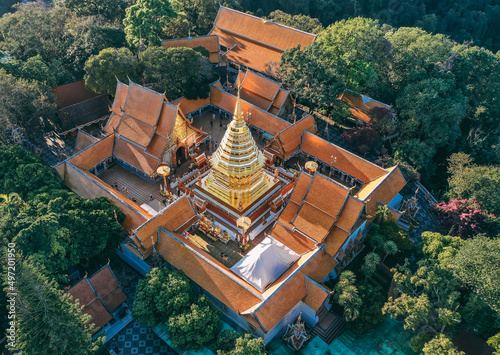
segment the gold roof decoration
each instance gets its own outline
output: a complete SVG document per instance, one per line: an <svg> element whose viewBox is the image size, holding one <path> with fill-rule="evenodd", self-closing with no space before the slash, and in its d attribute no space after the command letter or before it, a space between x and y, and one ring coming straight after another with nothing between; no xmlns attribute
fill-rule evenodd
<svg viewBox="0 0 500 355"><path fill-rule="evenodd" d="M218 148L211 158L212 171L202 180L201 187L223 201L240 210L245 208L272 187L274 183L263 168L265 161L263 154L259 150L245 121L240 98L240 89L238 86L238 94L233 119L229 124Z"/></svg>

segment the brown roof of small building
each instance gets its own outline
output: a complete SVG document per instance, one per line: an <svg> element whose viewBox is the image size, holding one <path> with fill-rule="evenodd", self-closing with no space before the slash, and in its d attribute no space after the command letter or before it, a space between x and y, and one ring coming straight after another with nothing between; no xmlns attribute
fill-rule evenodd
<svg viewBox="0 0 500 355"><path fill-rule="evenodd" d="M320 286L314 281L307 277L305 278L307 295L303 298L303 302L309 306L309 307L315 311L318 311L319 309L324 303L326 299L330 293L325 286Z"/></svg>
<svg viewBox="0 0 500 355"><path fill-rule="evenodd" d="M358 156L323 139L315 135L304 131L301 146L301 150L305 153L313 156L330 165L332 155L336 161L332 163L334 167L358 179L363 182L367 183L376 179L386 174L386 170Z"/></svg>
<svg viewBox="0 0 500 355"><path fill-rule="evenodd" d="M76 155L69 159L69 163L70 162L75 165L84 170L89 170L103 161L112 156L114 139L114 133L97 142L81 151Z"/></svg>
<svg viewBox="0 0 500 355"><path fill-rule="evenodd" d="M389 110L392 108L390 106L373 99L350 90L345 90L340 99L345 102L349 104L352 116L364 122L368 122L372 119L369 115L369 111L374 108L383 108Z"/></svg>
<svg viewBox="0 0 500 355"><path fill-rule="evenodd" d="M122 290L118 282L109 265L107 265L91 277L89 281L93 288L104 304L109 311L112 312L120 306L127 298L127 297Z"/></svg>
<svg viewBox="0 0 500 355"><path fill-rule="evenodd" d="M210 33L219 35L219 40L220 44L228 48L232 48L236 43L236 47L230 50L225 56L229 60L245 65L259 71L265 70L265 64L271 61L279 62L281 53L288 49L296 46L300 44L302 48L312 43L316 36L311 34L269 21L231 9L221 6L213 27Z"/></svg>
<svg viewBox="0 0 500 355"><path fill-rule="evenodd" d="M154 132L154 127L125 113L124 113L122 118L117 128L117 133L122 136L138 144L144 148L148 146Z"/></svg>
<svg viewBox="0 0 500 355"><path fill-rule="evenodd" d="M166 49L180 47L194 48L199 47L203 47L209 52L210 56L210 63L220 63L219 52L219 43L218 36L214 35L207 35L205 36L200 36L184 38L166 40L162 41L162 46Z"/></svg>
<svg viewBox="0 0 500 355"><path fill-rule="evenodd" d="M151 126L155 126L158 120L159 116L164 100L163 95L154 91L134 83L130 81L127 97L124 106L124 112L133 117Z"/></svg>
<svg viewBox="0 0 500 355"><path fill-rule="evenodd" d="M112 320L112 316L104 306L98 299L89 282L86 277L66 292L73 296L73 302L75 302L78 298L80 306L83 306L82 312L91 316L91 318L88 323L88 325L93 323L96 327L96 331L100 329L110 321Z"/></svg>
<svg viewBox="0 0 500 355"><path fill-rule="evenodd" d="M266 99L270 102L274 101L274 99L281 87L281 84L265 77L250 70L245 73L241 83L241 88L247 91L258 94L260 96Z"/></svg>
<svg viewBox="0 0 500 355"><path fill-rule="evenodd" d="M98 96L101 95L87 89L85 86L85 80L80 80L78 81L58 86L52 89L56 97L57 104L59 109L62 108L67 107Z"/></svg>
<svg viewBox="0 0 500 355"><path fill-rule="evenodd" d="M161 160L145 152L144 153L144 149L134 143L120 137L116 139L114 151L114 156L132 166L149 175L153 175L157 166Z"/></svg>
<svg viewBox="0 0 500 355"><path fill-rule="evenodd" d="M203 258L187 248L177 240L160 230L160 240L157 247L158 252L166 261L177 269L181 270L191 279L201 287L228 307L237 312L241 312L257 304L262 301L258 297L214 266L215 261L211 259L212 265L209 258ZM221 269L227 269L222 264Z"/></svg>
<svg viewBox="0 0 500 355"><path fill-rule="evenodd" d="M302 140L302 132L306 130L312 133L316 133L316 127L315 122L313 116L308 115L285 129L277 134L275 138L281 151L281 157L285 159L294 153L298 151Z"/></svg>
<svg viewBox="0 0 500 355"><path fill-rule="evenodd" d="M81 151L91 145L99 141L99 139L85 132L86 131L79 130L77 135L77 139L75 144L75 148L73 154L75 154Z"/></svg>

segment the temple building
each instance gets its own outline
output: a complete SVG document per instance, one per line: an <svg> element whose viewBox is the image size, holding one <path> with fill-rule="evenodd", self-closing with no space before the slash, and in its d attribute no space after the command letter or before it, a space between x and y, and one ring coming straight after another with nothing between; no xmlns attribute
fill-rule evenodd
<svg viewBox="0 0 500 355"><path fill-rule="evenodd" d="M263 154L259 151L250 131L245 122L241 103L239 90L233 119L229 125L223 138L216 152L212 155L211 162L212 167L210 173L201 180L198 191L202 194L207 194L213 196L241 212L267 192L275 185L274 177L264 169L265 160Z"/></svg>

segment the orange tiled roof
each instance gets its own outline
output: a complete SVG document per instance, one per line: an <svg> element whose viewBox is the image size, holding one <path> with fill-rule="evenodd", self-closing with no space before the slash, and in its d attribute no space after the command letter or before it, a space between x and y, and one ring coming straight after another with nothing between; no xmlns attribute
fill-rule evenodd
<svg viewBox="0 0 500 355"><path fill-rule="evenodd" d="M112 134L99 141L88 147L71 158L68 161L75 165L84 170L89 170L98 164L102 162L108 158L112 156L114 139L114 134Z"/></svg>
<svg viewBox="0 0 500 355"><path fill-rule="evenodd" d="M241 102L242 109L244 113L251 113L251 117L248 123L274 136L289 126L289 123L275 116L270 114L259 108L243 100ZM236 102L236 97L228 93L212 84L211 87L211 100L212 104L228 112L233 112Z"/></svg>
<svg viewBox="0 0 500 355"><path fill-rule="evenodd" d="M99 141L99 139L89 134L84 131L79 130L77 135L77 139L75 144L75 148L73 154L75 154L83 150L89 146Z"/></svg>
<svg viewBox="0 0 500 355"><path fill-rule="evenodd" d="M310 279L311 278L305 277L307 295L304 297L303 302L307 304L309 307L315 311L318 311L330 293L325 286L320 287L317 283Z"/></svg>
<svg viewBox="0 0 500 355"><path fill-rule="evenodd" d="M89 281L107 309L112 312L120 306L127 298L127 297L122 290L118 282L109 265L107 265L98 272L91 277Z"/></svg>
<svg viewBox="0 0 500 355"><path fill-rule="evenodd" d="M171 132L175 122L176 116L177 118L178 107L169 103L164 103L161 111L159 119L157 124L155 133L164 137L168 138Z"/></svg>
<svg viewBox="0 0 500 355"><path fill-rule="evenodd" d="M336 264L335 260L329 255L320 250L318 250L313 253L304 256L295 263L298 264L301 260L301 267L295 269L295 274L278 288L272 288L270 292L273 292L254 313L267 331L271 330L291 309L307 295L305 276L309 277L315 281L320 282L329 274Z"/></svg>
<svg viewBox="0 0 500 355"><path fill-rule="evenodd" d="M201 99L189 100L184 97L180 98L170 102L174 105L177 105L181 110L186 115L195 111L210 104L210 98Z"/></svg>
<svg viewBox="0 0 500 355"><path fill-rule="evenodd" d="M302 132L306 130L312 133L316 133L316 129L315 122L313 116L309 115L295 123L290 126L281 132L275 138L280 148L282 153L282 157L286 159L291 155L299 150L302 138Z"/></svg>
<svg viewBox="0 0 500 355"><path fill-rule="evenodd" d="M113 112L112 112L104 128L104 130L107 134L111 134L115 132L115 131L118 126L121 119L121 116Z"/></svg>
<svg viewBox="0 0 500 355"><path fill-rule="evenodd" d="M275 107L279 109L280 108L281 108L289 95L289 91L282 89L280 89L277 94L274 100L273 105Z"/></svg>
<svg viewBox="0 0 500 355"><path fill-rule="evenodd" d="M162 214L158 214L135 230L134 233L141 241L145 241L152 236L157 234L158 228L162 226L167 229L175 232L180 228L184 226L189 226L187 222L196 217L196 213L193 209L192 205L188 197L184 196L176 201L167 208Z"/></svg>
<svg viewBox="0 0 500 355"><path fill-rule="evenodd" d="M401 190L406 184L406 182L398 166L394 166L394 167L387 169L388 173L381 177L367 184L357 193L356 197L366 202L366 207L369 214L375 213L377 206L377 201L387 205Z"/></svg>
<svg viewBox="0 0 500 355"><path fill-rule="evenodd" d="M97 329L97 330L101 328L109 322L112 318L111 314L107 311L103 304L98 300L97 296L92 289L87 278L85 278L78 283L66 292L73 296L73 303L77 299L79 300L80 306L84 306L82 312L91 316L91 318L88 323L89 325L94 323Z"/></svg>
<svg viewBox="0 0 500 355"><path fill-rule="evenodd" d="M160 240L157 247L159 254L174 267L181 270L191 279L201 287L228 307L235 311L242 311L251 307L262 301L258 297L222 272L221 270L210 263L208 258L203 258L192 251L175 239L160 230ZM222 264L221 269L227 269Z"/></svg>
<svg viewBox="0 0 500 355"><path fill-rule="evenodd" d="M124 112L133 117L151 126L155 126L158 120L159 116L164 100L163 95L154 91L131 82L129 83L128 92L124 107Z"/></svg>
<svg viewBox="0 0 500 355"><path fill-rule="evenodd" d="M241 85L242 89L257 94L262 97L266 99L270 102L274 101L274 99L281 87L281 84L265 77L254 72L250 70L248 70L242 80Z"/></svg>
<svg viewBox="0 0 500 355"><path fill-rule="evenodd" d="M220 63L219 52L219 43L218 36L214 35L207 35L205 36L200 36L184 38L166 40L162 41L162 46L166 49L180 47L195 48L200 46L205 48L210 54L210 63Z"/></svg>
<svg viewBox="0 0 500 355"><path fill-rule="evenodd" d="M123 112L128 91L128 86L119 81L118 80L114 100L112 106L111 111L121 116Z"/></svg>
<svg viewBox="0 0 500 355"><path fill-rule="evenodd" d="M157 158L144 152L144 149L134 143L120 137L116 141L114 151L114 156L132 166L149 175L153 175L158 164L161 161Z"/></svg>
<svg viewBox="0 0 500 355"><path fill-rule="evenodd" d="M155 134L154 134L151 142L146 150L146 152L162 160L162 155L166 148L169 141L168 139L162 136Z"/></svg>
<svg viewBox="0 0 500 355"><path fill-rule="evenodd" d="M363 182L367 183L380 177L386 174L386 170L348 151L328 142L317 136L308 132L304 132L301 145L301 150L305 153L315 157L328 164L330 164L331 156L337 159L333 164L334 167L358 179Z"/></svg>
<svg viewBox="0 0 500 355"><path fill-rule="evenodd" d="M345 201L349 195L349 189L318 173L316 173L313 178L312 182L305 197L305 201L309 202L309 203L333 217L336 218L343 206Z"/></svg>
<svg viewBox="0 0 500 355"><path fill-rule="evenodd" d="M353 116L354 117L365 122L370 122L371 118L368 114L369 111L374 108L382 108L390 110L390 106L373 99L350 90L345 90L340 99L347 103L351 106L350 110Z"/></svg>
<svg viewBox="0 0 500 355"><path fill-rule="evenodd" d="M335 218L327 214L316 207L307 203L303 203L294 219L293 218L292 224L298 229L319 243L324 239L335 222Z"/></svg>
<svg viewBox="0 0 500 355"><path fill-rule="evenodd" d="M278 221L283 224L283 225L289 229L293 229L294 227L291 221L292 221L295 216L300 208L301 204L297 204L297 203L291 200L289 202L279 216Z"/></svg>
<svg viewBox="0 0 500 355"><path fill-rule="evenodd" d="M129 115L124 113L119 125L118 124L117 132L119 135L124 137L138 144L144 148L148 146L154 132L154 127Z"/></svg>
<svg viewBox="0 0 500 355"><path fill-rule="evenodd" d="M339 250L345 242L349 236L349 233L342 229L336 226L334 226L324 241L325 247L325 252L333 256L335 256Z"/></svg>
<svg viewBox="0 0 500 355"><path fill-rule="evenodd" d="M247 66L259 71L263 71L267 62L274 61L279 62L281 53L288 49L296 46L300 44L302 48L312 43L316 36L312 34L301 31L234 10L221 6L213 27L210 33L219 35L220 44L231 49L235 43L236 47L229 51L225 57L230 60Z"/></svg>
<svg viewBox="0 0 500 355"><path fill-rule="evenodd" d="M349 196L344 206L336 223L336 225L345 230L350 232L360 215L362 211L364 206L363 202L351 196Z"/></svg>
<svg viewBox="0 0 500 355"><path fill-rule="evenodd" d="M304 198L310 185L312 180L311 176L305 173L301 173L298 178L295 185L293 190L290 196L290 200L293 201L299 205L301 205Z"/></svg>
<svg viewBox="0 0 500 355"><path fill-rule="evenodd" d="M302 254L311 250L316 246L315 242L301 234L302 233L294 232L279 223L275 223L275 224L269 234L274 238L288 247L298 254Z"/></svg>

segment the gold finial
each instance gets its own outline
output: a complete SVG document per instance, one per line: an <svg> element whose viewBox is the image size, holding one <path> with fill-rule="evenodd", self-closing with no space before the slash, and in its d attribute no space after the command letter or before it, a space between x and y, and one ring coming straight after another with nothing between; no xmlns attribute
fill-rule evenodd
<svg viewBox="0 0 500 355"><path fill-rule="evenodd" d="M237 121L243 121L244 119L244 117L241 105L240 91L241 87L240 72L238 74L238 78L236 83L238 91L237 96L237 100L234 115L234 119Z"/></svg>

